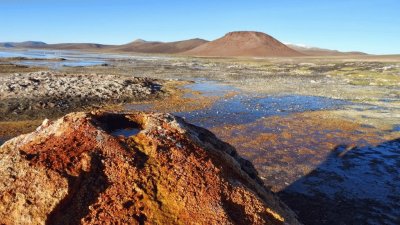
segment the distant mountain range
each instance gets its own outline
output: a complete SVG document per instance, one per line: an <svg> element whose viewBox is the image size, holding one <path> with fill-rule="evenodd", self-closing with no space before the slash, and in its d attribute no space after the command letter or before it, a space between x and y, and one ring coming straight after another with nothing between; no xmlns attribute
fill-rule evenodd
<svg viewBox="0 0 400 225"><path fill-rule="evenodd" d="M365 53L356 51L346 52L342 52L337 50L333 50L321 48L313 47L308 47L299 45L291 44L285 44L289 47L297 51L309 56L331 56L350 55L368 55Z"/></svg>
<svg viewBox="0 0 400 225"><path fill-rule="evenodd" d="M204 44L208 42L208 41L201 39L193 39L181 41L173 42L150 42L139 39L135 41L124 45L122 45L113 47L107 50L126 52L150 53L155 53L155 54L159 53L166 54L174 54L178 53L185 52L192 49Z"/></svg>
<svg viewBox="0 0 400 225"><path fill-rule="evenodd" d="M174 54L196 56L227 57L290 57L313 56L359 55L365 55L365 53L359 52L342 52L333 50L311 47L307 47L290 44L285 45L271 36L264 33L251 31L239 31L235 32L231 32L220 38L213 41L209 41L198 38L173 42L165 42L147 41L139 39L129 43L121 45L107 45L92 43L71 43L49 44L38 41L14 42L6 42L0 43L0 47L9 48L28 48L43 49L72 50L99 51L104 52L128 52L137 53L160 54Z"/></svg>
<svg viewBox="0 0 400 225"><path fill-rule="evenodd" d="M46 43L38 41L26 41L24 42L6 42L0 43L0 47L13 48L33 48L37 47L39 48L47 45Z"/></svg>

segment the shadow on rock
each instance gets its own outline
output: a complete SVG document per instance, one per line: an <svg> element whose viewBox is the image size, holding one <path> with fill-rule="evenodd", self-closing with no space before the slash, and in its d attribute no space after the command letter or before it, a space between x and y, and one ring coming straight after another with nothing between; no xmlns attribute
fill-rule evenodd
<svg viewBox="0 0 400 225"><path fill-rule="evenodd" d="M53 210L49 215L46 221L46 225L57 224L79 224L81 219L89 213L89 206L95 202L102 191L103 192L108 187L107 180L101 160L100 156L94 154L91 159L91 170L88 172L82 172L78 177L68 176L68 194Z"/></svg>

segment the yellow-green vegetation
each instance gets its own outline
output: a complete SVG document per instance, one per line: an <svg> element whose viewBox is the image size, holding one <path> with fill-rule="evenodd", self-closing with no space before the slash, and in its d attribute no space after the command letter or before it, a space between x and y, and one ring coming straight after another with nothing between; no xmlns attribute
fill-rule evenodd
<svg viewBox="0 0 400 225"><path fill-rule="evenodd" d="M262 72L263 75L308 76L324 76L329 75L340 79L352 85L392 86L400 85L400 64L397 62L392 63L386 62L372 62L354 61L350 62L336 61L325 61L321 62L313 60L306 60L300 63L298 59L291 62L287 60L276 61L256 59L213 59L213 62L208 59L197 59L204 66L216 66L225 67L229 72L234 70L237 72L248 70Z"/></svg>
<svg viewBox="0 0 400 225"><path fill-rule="evenodd" d="M350 84L355 85L362 85L385 86L396 86L400 85L400 64L384 64L376 65L372 68L368 63L366 66L361 65L347 66L329 72L329 75L340 76Z"/></svg>
<svg viewBox="0 0 400 225"><path fill-rule="evenodd" d="M25 120L23 121L4 121L0 122L0 137L11 137L19 135L24 133L28 133L33 131L41 124L42 120Z"/></svg>

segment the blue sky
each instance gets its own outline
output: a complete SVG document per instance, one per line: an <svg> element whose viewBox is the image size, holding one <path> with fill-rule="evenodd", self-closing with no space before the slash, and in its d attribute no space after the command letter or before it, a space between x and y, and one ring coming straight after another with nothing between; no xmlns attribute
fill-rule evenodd
<svg viewBox="0 0 400 225"><path fill-rule="evenodd" d="M138 38L149 40L172 41L187 39L196 37L212 40L222 36L229 31L244 30L253 30L265 32L284 42L335 49L346 51L355 50L378 54L400 53L400 0L250 0L246 1L230 0L180 0L163 1L149 0L85 0L0 0L0 19L2 26L0 30L0 41L16 41L37 40L49 43L72 42L92 42L108 44L119 44L126 43Z"/></svg>

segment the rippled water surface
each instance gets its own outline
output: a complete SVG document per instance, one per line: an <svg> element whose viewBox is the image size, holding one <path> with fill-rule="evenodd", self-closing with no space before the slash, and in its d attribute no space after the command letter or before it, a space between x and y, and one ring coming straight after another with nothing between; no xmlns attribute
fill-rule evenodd
<svg viewBox="0 0 400 225"><path fill-rule="evenodd" d="M189 121L198 125L210 128L216 126L235 124L241 124L253 122L261 118L271 116L284 116L293 113L321 110L336 109L349 104L351 104L345 101L313 96L290 95L286 96L265 96L265 97L246 95L237 95L231 98L222 99L214 103L210 108L188 112L180 112L175 114L185 118Z"/></svg>
<svg viewBox="0 0 400 225"><path fill-rule="evenodd" d="M91 53L69 50L56 50L24 49L0 48L0 58L24 57L28 59L26 60L16 60L15 63L20 65L37 66L43 66L55 69L66 66L72 67L91 66L101 65L109 63L109 60L113 59L129 59L152 60L159 60L168 57L158 56L145 56L139 55L117 54ZM29 60L30 59L42 59L40 60ZM56 60L58 59L64 59L62 60Z"/></svg>

